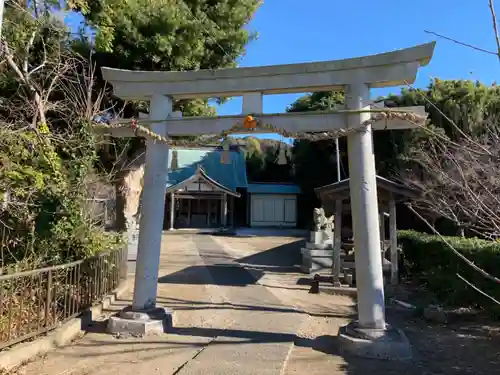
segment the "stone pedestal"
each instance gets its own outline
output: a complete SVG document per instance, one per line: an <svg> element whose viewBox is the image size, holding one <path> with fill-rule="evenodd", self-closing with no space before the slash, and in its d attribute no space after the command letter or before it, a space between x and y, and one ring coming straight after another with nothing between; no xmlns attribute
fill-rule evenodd
<svg viewBox="0 0 500 375"><path fill-rule="evenodd" d="M302 257L302 263L301 268L302 272L310 274L325 273L331 274L333 258L333 235L331 230L322 230L320 231L312 231L310 234L310 241L307 242L305 247L301 249Z"/></svg>
<svg viewBox="0 0 500 375"><path fill-rule="evenodd" d="M316 249L302 248L301 251L303 259L301 267L302 272L311 274L322 273L331 273L332 268L332 264L333 250L326 250Z"/></svg>
<svg viewBox="0 0 500 375"><path fill-rule="evenodd" d="M162 334L169 331L173 326L173 312L165 308L158 307L142 311L135 311L130 307L128 307L115 316L109 318L107 326L107 332L114 334L120 334L137 336L156 335Z"/></svg>
<svg viewBox="0 0 500 375"><path fill-rule="evenodd" d="M403 331L388 326L384 329L365 329L360 327L357 322L353 322L348 325L340 329L338 337L341 350L361 357L390 360L396 360L400 361L409 360L412 358L411 346Z"/></svg>

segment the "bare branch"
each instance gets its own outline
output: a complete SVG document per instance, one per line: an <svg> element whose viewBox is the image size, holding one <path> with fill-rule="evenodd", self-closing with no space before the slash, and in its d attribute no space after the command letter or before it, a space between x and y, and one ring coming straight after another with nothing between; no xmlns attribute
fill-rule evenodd
<svg viewBox="0 0 500 375"><path fill-rule="evenodd" d="M493 297L481 290L470 282L465 279L464 277L457 273L456 276L464 282L469 286L479 293L486 297L498 305L500 305L500 301L497 300Z"/></svg>
<svg viewBox="0 0 500 375"><path fill-rule="evenodd" d="M38 115L40 119L41 123L46 123L45 111L40 94L36 89L33 84L31 84L27 75L28 74L24 74L15 62L14 57L10 51L8 44L4 41L3 46L6 58L9 65L16 73L19 79L27 86L31 93L35 102L38 111Z"/></svg>
<svg viewBox="0 0 500 375"><path fill-rule="evenodd" d="M28 73L29 64L29 60L30 52L34 42L36 35L36 31L33 31L25 47L25 54L23 62L23 72L25 76L28 76L29 72Z"/></svg>
<svg viewBox="0 0 500 375"><path fill-rule="evenodd" d="M492 17L492 21L497 47L497 55L500 61L500 38L498 30L498 26L496 16L493 0L489 0L489 4L490 12Z"/></svg>

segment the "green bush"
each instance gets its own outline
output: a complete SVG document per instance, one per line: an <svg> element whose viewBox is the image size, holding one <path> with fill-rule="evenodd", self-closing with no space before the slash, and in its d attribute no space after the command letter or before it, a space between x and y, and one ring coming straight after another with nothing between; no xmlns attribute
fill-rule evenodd
<svg viewBox="0 0 500 375"><path fill-rule="evenodd" d="M0 129L0 223L1 247L0 267L4 273L10 270L18 271L25 269L64 263L93 256L100 252L122 246L121 235L106 232L103 228L95 222L89 202L92 197L91 190L87 188L93 181L95 174L94 165L97 159L94 140L87 123L74 124L74 128L62 134L52 133L47 126L40 126L37 134L28 127L19 130L13 126Z"/></svg>
<svg viewBox="0 0 500 375"><path fill-rule="evenodd" d="M459 274L480 289L495 298L500 300L500 286L493 281L487 279L469 266L464 260L460 259L439 236L431 235L407 230L398 232L398 241L402 248L405 272L410 278L423 284L438 298L441 303L452 306L472 306L488 308L492 302L474 290L455 275ZM489 241L475 238L444 237L454 248L478 266L494 276L500 277L500 242Z"/></svg>

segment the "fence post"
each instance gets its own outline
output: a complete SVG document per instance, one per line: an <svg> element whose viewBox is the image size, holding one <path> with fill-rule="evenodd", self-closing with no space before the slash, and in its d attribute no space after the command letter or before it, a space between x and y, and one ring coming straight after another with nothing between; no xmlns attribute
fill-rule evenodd
<svg viewBox="0 0 500 375"><path fill-rule="evenodd" d="M125 245L120 253L120 279L123 280L127 278L127 270L128 264L127 266L128 251L128 247L126 246Z"/></svg>
<svg viewBox="0 0 500 375"><path fill-rule="evenodd" d="M52 270L49 270L47 274L47 288L46 295L45 316L45 328L49 328L49 321L50 307L52 283Z"/></svg>

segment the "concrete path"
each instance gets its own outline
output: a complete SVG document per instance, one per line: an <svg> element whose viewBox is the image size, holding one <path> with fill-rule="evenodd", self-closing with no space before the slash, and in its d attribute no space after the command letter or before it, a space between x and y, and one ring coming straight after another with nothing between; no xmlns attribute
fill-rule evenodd
<svg viewBox="0 0 500 375"><path fill-rule="evenodd" d="M230 310L230 315L223 329L217 329L207 330L195 328L189 328L183 332L189 335L198 336L205 336L213 338L204 351L184 367L178 374L280 374L294 341L296 332L304 318L302 314L285 305L273 294L266 288L255 284L255 280L250 273L241 266L230 261L231 255L224 251L212 237L206 236L199 236L192 238L213 279L213 283L224 288L223 293L227 301L225 309Z"/></svg>
<svg viewBox="0 0 500 375"><path fill-rule="evenodd" d="M299 343L309 352L315 339L307 335L311 324L309 316L327 317L344 319L352 313L353 301L344 297L310 295L306 285L296 285L300 276L293 267L300 245L295 238L270 237L245 239L198 234L194 235L164 235L158 291L158 302L175 310L175 330L171 333L155 337L140 338L111 336L103 332L103 322L97 322L85 336L71 345L50 353L45 357L27 365L18 372L27 375L51 375L118 374L123 375L154 374L182 375L199 374L229 374L234 375L299 373L304 367L294 365L292 350L295 344ZM131 302L132 293L130 289L124 298L113 306L108 313L114 313ZM291 370L286 369L290 360Z"/></svg>

